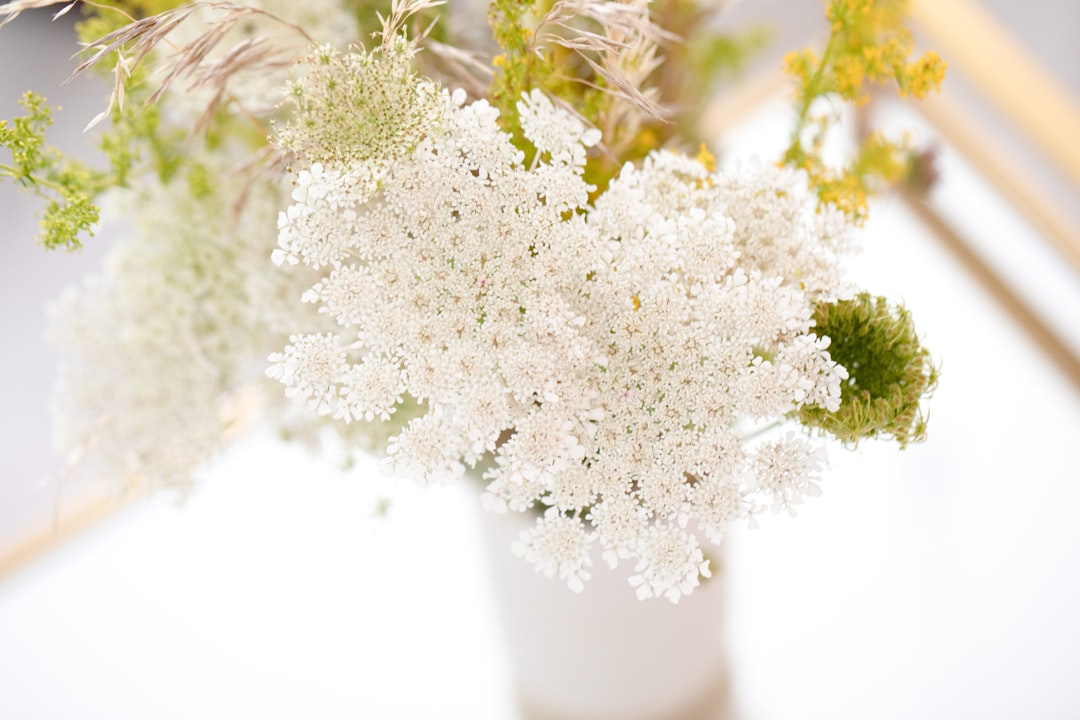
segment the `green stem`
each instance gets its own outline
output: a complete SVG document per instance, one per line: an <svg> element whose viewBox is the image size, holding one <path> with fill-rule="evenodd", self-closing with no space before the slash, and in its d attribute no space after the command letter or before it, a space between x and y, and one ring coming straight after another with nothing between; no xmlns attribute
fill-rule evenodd
<svg viewBox="0 0 1080 720"><path fill-rule="evenodd" d="M784 420L775 420L769 424L751 431L746 434L741 436L740 440L744 442L761 436L779 427L783 424Z"/></svg>
<svg viewBox="0 0 1080 720"><path fill-rule="evenodd" d="M834 51L836 37L832 34L826 46L816 71L804 89L801 97L796 125L792 133L790 148L801 147L801 135L806 126L810 108L813 102L821 93L819 89L822 83L831 56Z"/></svg>
<svg viewBox="0 0 1080 720"><path fill-rule="evenodd" d="M48 179L25 174L12 166L0 163L0 175L5 175L13 180L34 185L41 185L51 189L63 195L68 195L68 189L61 185Z"/></svg>

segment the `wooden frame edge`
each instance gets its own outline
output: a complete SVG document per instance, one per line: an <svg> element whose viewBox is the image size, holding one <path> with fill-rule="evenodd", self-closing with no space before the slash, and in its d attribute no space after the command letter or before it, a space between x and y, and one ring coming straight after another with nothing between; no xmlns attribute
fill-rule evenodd
<svg viewBox="0 0 1080 720"><path fill-rule="evenodd" d="M1038 233L1044 237L1076 271L1080 273L1080 231L1060 209L1056 207L1030 178L1017 172L1016 167L957 105L941 97L934 97L913 106L933 127L952 146L1031 223Z"/></svg>
<svg viewBox="0 0 1080 720"><path fill-rule="evenodd" d="M0 556L0 584L8 580L33 561L59 547L76 535L123 508L129 506L134 499L134 495L122 498L105 498L98 496L81 501L75 509L70 511L46 529L28 532L24 540L15 543L10 550Z"/></svg>
<svg viewBox="0 0 1080 720"><path fill-rule="evenodd" d="M1032 57L999 21L971 0L910 0L909 12L916 29L926 34L936 49L1040 149L1045 159L1063 173L1075 189L1080 188L1080 106L1068 91L1038 62Z"/></svg>

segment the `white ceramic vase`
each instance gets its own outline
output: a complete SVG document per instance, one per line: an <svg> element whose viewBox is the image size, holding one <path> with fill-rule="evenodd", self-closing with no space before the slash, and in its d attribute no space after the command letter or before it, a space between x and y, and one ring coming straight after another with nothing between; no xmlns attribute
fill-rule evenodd
<svg viewBox="0 0 1080 720"><path fill-rule="evenodd" d="M717 549L709 549L715 575L676 605L665 599L638 600L628 582L633 562L626 561L612 572L600 559L582 593L571 592L564 582L544 577L510 551L511 541L534 520L530 515L516 513L498 514L482 512L482 522L493 575L492 581L514 667L521 710L525 720L725 720L730 717L726 657L723 632L725 589Z"/></svg>

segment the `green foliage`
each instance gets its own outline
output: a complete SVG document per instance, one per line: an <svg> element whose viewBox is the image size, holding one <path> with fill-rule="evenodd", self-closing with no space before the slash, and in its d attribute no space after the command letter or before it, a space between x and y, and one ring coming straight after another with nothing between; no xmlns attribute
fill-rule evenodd
<svg viewBox="0 0 1080 720"><path fill-rule="evenodd" d="M211 169L200 163L191 163L188 168L186 177L189 195L194 199L198 201L206 200L214 196L218 183L218 179L213 173Z"/></svg>
<svg viewBox="0 0 1080 720"><path fill-rule="evenodd" d="M504 130L514 138L515 145L526 153L525 163L531 163L535 150L524 138L516 107L523 93L534 87L548 89L546 82L553 74L555 68L552 53L539 54L534 52L531 46L533 34L530 24L535 17L547 10L536 0L492 0L488 10L488 18L493 38L503 52L493 59L495 74L488 91L488 102L500 111L500 121ZM571 103L571 97L560 96Z"/></svg>
<svg viewBox="0 0 1080 720"><path fill-rule="evenodd" d="M820 429L850 445L856 445L861 438L894 438L902 447L925 439L927 421L919 402L930 395L938 383L938 372L927 349L920 343L909 312L902 307L891 305L887 299L863 293L852 299L819 304L815 311L816 335L830 337L829 351L832 358L847 369L849 377L842 386L841 406L834 412L815 406L804 406L799 413L802 424Z"/></svg>
<svg viewBox="0 0 1080 720"><path fill-rule="evenodd" d="M151 170L166 184L178 171L184 162L183 144L186 140L185 133L178 128L162 128L158 106L139 103L130 105L124 111L114 110L111 117L111 124L101 135L100 148L109 161L112 169L112 185L126 185L137 173L147 169Z"/></svg>
<svg viewBox="0 0 1080 720"><path fill-rule="evenodd" d="M96 170L65 156L45 142L47 128L52 124L52 112L43 97L28 91L19 102L28 113L8 121L0 121L0 145L10 152L11 164L0 163L0 178L9 178L47 203L40 219L41 230L37 239L48 250L63 248L72 251L80 249L84 238L93 236L93 229L99 221L99 209L93 204L98 195L109 188L127 185L141 172L152 171L165 183L176 175L186 162L183 148L185 133L179 128L166 129L162 126L158 107L150 105L129 106L123 112L113 109L110 126L100 135L100 148L109 163L107 170Z"/></svg>
<svg viewBox="0 0 1080 720"><path fill-rule="evenodd" d="M10 164L0 163L0 177L7 177L46 202L46 208L40 219L41 231L37 240L47 248L77 250L83 245L79 235L93 236L92 230L99 217L99 211L92 203L92 198L102 186L103 175L75 162L65 159L56 149L45 144L46 129L52 124L52 114L44 98L28 91L19 101L28 114L8 121L0 121L0 145L9 151L11 159Z"/></svg>
<svg viewBox="0 0 1080 720"><path fill-rule="evenodd" d="M792 52L785 59L787 72L796 79L796 102L797 122L783 160L786 165L801 168L807 172L822 204L833 204L859 223L865 222L868 197L879 188L904 178L914 152L906 143L888 140L877 134L870 134L849 164L841 168L828 167L822 155L825 134L835 123L835 117L812 113L815 101L833 96L858 105L868 101L866 85L893 83L902 97L909 95L921 99L940 87L945 71L945 61L930 51L913 61L908 61L914 42L904 23L905 0L830 0L827 11L831 31L829 40L821 57L809 49Z"/></svg>
<svg viewBox="0 0 1080 720"><path fill-rule="evenodd" d="M112 187L129 185L142 173L152 172L165 184L187 168L193 194L209 194L211 179L203 169L190 166L184 146L192 140L183 128L166 126L156 105L145 102L152 90L142 83L149 70L139 64L125 80L127 102L123 110L114 107L107 127L100 133L99 146L108 163L107 170L95 170L64 156L57 150L45 144L46 129L52 124L52 113L43 97L27 92L20 101L28 114L8 121L0 121L0 145L11 153L11 164L0 164L0 178L10 178L46 202L38 241L49 249L63 248L73 251L81 248L83 238L92 235L100 213L93 201L99 194ZM182 4L181 0L126 0L90 10L77 28L81 41L91 42L129 22L131 18L140 18L174 8ZM241 137L250 136L257 145L265 143L265 129L238 126L229 113L219 112L208 126L205 141L212 146L220 136ZM103 62L95 67L111 76L115 69Z"/></svg>
<svg viewBox="0 0 1080 720"><path fill-rule="evenodd" d="M626 162L637 162L659 147L697 148L701 140L698 126L706 97L719 77L739 72L746 60L764 45L769 34L759 27L737 35L718 34L708 21L718 8L700 0L653 0L648 11L649 22L613 30L595 17L577 17L538 27L553 5L552 0L492 0L488 16L494 38L502 52L493 59L495 74L486 97L500 112L500 123L524 153L528 165L535 151L524 138L517 117L516 103L524 92L536 87L559 99L603 132L603 150L590 153L583 177L601 193ZM625 95L625 86L632 86L662 109L678 109L674 117L659 117ZM613 53L620 57L616 63L610 53L590 46L589 39L604 37L627 46Z"/></svg>
<svg viewBox="0 0 1080 720"><path fill-rule="evenodd" d="M701 118L708 105L701 101L713 93L718 80L739 75L750 58L764 48L771 34L765 27L751 27L739 33L718 33L710 19L718 10L717 5L699 0L654 0L650 7L653 23L678 41L671 40L657 44L657 67L648 75L647 84L656 91L659 105L676 110L672 117L658 118L638 114L635 124L602 124L604 117L611 113L611 97L604 93L598 93L600 102L595 117L585 115L604 130L604 142L610 153L593 157L586 169L586 179L602 191L626 162L639 162L652 151L664 147L693 153L703 146Z"/></svg>

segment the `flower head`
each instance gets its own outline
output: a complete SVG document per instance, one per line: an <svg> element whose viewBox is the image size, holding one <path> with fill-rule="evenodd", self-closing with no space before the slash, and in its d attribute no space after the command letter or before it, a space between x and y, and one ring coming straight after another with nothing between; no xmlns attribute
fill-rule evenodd
<svg viewBox="0 0 1080 720"><path fill-rule="evenodd" d="M581 172L587 146L598 141L594 131L536 91L519 102L522 130L538 151L529 167L485 100L467 104L459 93L428 96L418 87L394 112L417 119L432 96L440 103L421 134L388 135L349 156L340 154L302 170L280 228L278 257L330 271L303 296L339 323L330 334L300 334L284 352L272 356L270 374L321 412L348 418L388 417L408 398L423 401L423 411L389 441L389 467L430 481L450 479L487 457L485 504L502 512L544 508L543 519L514 547L541 572L582 588L596 542L609 565L632 559L638 596L680 599L710 573L695 532L718 539L727 525L764 505L786 510L817 489L818 449L794 434L756 448L740 428L781 421L804 407L837 408L845 371L829 354L829 340L813 334L815 304L841 291L838 260L849 247L843 216L819 212L802 173L754 164L719 173L671 152L654 152L639 166L627 165L592 205ZM377 84L397 61L373 55L363 58ZM346 85L341 103L356 92Z"/></svg>

